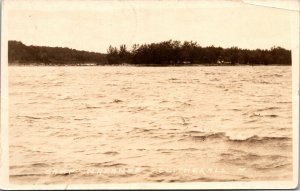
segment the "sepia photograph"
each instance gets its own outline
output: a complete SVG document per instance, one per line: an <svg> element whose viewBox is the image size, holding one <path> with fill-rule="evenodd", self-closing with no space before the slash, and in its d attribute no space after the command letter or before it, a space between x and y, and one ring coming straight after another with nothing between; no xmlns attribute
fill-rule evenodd
<svg viewBox="0 0 300 191"><path fill-rule="evenodd" d="M147 1L125 0L3 0L1 7L1 90L1 188L35 189L49 188L78 189L82 188L155 189L159 188L214 189L226 188L230 189L273 188L291 189L298 187L299 113L299 1L267 0L218 0L214 1L202 0L157 0Z"/></svg>

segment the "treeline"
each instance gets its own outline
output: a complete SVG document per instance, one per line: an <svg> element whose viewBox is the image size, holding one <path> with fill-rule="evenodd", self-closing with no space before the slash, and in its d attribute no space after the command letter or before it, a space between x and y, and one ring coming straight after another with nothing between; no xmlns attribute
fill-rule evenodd
<svg viewBox="0 0 300 191"><path fill-rule="evenodd" d="M74 49L57 47L33 46L25 46L22 42L16 41L8 41L8 62L11 64L26 64L49 65L72 65L88 63L100 65L101 64L107 64L106 56L107 55L93 52L79 51Z"/></svg>
<svg viewBox="0 0 300 191"><path fill-rule="evenodd" d="M140 66L174 66L197 65L283 65L291 65L291 51L280 47L273 47L269 50L263 49L250 50L237 48L238 47L224 48L211 46L207 47L202 47L195 42L189 41L182 42L169 40L164 42L138 45L140 44L135 44L129 50L125 45L121 45L119 48L110 46L109 47L106 54L83 51L79 51L74 49L57 47L33 46L27 46L18 41L8 41L8 60L10 64L26 64L49 65L78 65L85 64L108 65L121 65L126 64Z"/></svg>
<svg viewBox="0 0 300 191"><path fill-rule="evenodd" d="M280 47L272 47L270 50L262 49L251 50L247 49L241 49L236 47L224 48L211 46L207 47L202 47L195 42L191 41L186 41L182 43L179 41L174 41L170 40L165 42L138 45L138 44L133 45L129 51L125 45L121 45L119 48L110 46L107 51L107 60L109 64L125 64L123 63L138 65L163 66L176 65L174 66L189 65L199 65L203 64L208 65L244 65L248 64L253 65L291 65L291 51Z"/></svg>

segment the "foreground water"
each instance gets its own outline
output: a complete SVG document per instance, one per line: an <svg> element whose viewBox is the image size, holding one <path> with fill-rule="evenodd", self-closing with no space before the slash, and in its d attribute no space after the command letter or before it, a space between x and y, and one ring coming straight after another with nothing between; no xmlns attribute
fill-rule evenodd
<svg viewBox="0 0 300 191"><path fill-rule="evenodd" d="M10 181L14 183L44 184L59 183L110 183L133 182L179 182L288 180L292 179L292 137L291 66L244 66L226 67L167 67L163 68L141 67L9 67Z"/></svg>

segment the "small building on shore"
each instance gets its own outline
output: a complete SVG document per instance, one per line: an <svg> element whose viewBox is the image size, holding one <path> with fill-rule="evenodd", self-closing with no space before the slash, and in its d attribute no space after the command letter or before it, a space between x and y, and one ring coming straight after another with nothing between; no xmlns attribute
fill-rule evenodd
<svg viewBox="0 0 300 191"><path fill-rule="evenodd" d="M219 60L218 59L217 64L222 65L232 65L232 62L229 61Z"/></svg>

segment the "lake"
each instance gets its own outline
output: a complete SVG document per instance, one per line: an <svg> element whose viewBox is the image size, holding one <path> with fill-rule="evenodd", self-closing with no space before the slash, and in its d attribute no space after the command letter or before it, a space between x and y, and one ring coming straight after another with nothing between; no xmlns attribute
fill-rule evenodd
<svg viewBox="0 0 300 191"><path fill-rule="evenodd" d="M179 182L238 181L292 180L292 89L291 66L224 66L202 67L128 67L117 66L85 67L51 67L9 66L9 104L10 182L22 184L92 183Z"/></svg>

